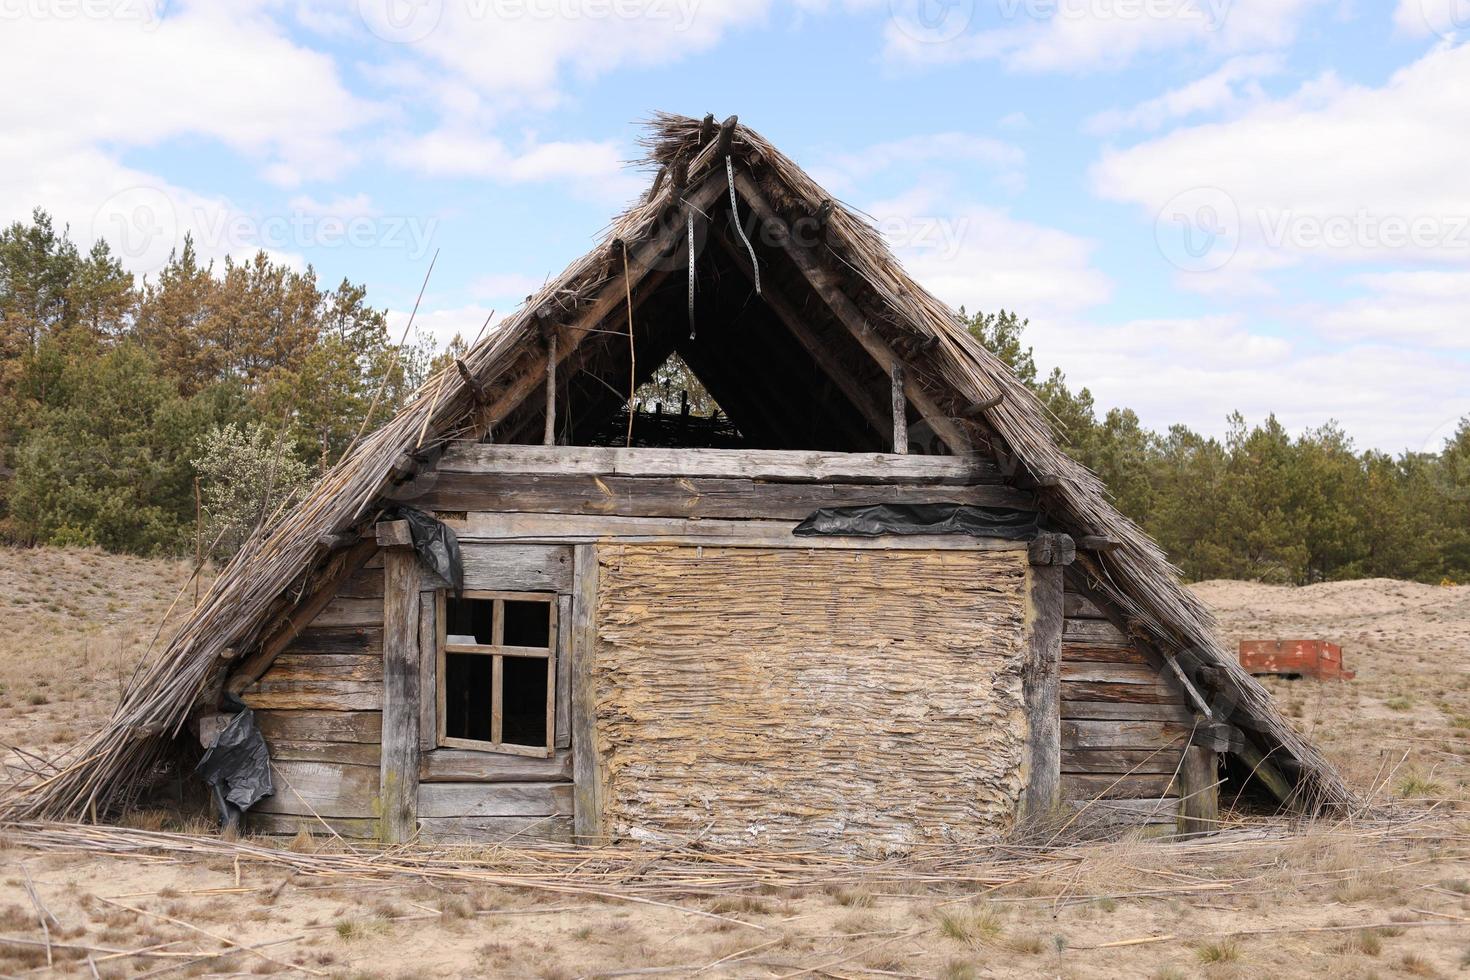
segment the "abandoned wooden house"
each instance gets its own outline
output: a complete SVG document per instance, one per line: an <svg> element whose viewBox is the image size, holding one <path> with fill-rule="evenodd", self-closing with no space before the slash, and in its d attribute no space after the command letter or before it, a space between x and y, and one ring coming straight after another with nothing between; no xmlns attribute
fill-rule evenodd
<svg viewBox="0 0 1470 980"><path fill-rule="evenodd" d="M1340 778L1217 641L1210 620L1152 541L1113 508L1097 478L1058 450L1045 411L1027 389L893 259L875 231L757 133L736 123L660 116L647 142L658 178L601 242L423 389L397 417L350 452L307 499L232 561L167 650L141 672L114 720L65 770L7 803L10 815L99 816L120 805L177 745L218 730L211 718L232 693L251 706L269 752L275 792L250 808L248 823L263 832L326 831L367 839L701 839L715 844L885 850L992 838L1038 816L1080 811L1088 821L1209 831L1222 793L1313 811L1352 801ZM714 417L634 401L633 392L676 355L721 407ZM430 544L419 531L453 530L464 581L452 583L419 556Z"/></svg>

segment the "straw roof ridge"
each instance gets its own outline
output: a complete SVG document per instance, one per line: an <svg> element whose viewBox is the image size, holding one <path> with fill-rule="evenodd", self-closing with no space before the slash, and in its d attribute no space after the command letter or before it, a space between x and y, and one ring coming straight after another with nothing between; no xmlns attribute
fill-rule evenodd
<svg viewBox="0 0 1470 980"><path fill-rule="evenodd" d="M355 529L366 533L408 458L427 459L454 439L478 435L486 398L521 359L541 349L537 313L567 318L589 309L611 285L620 291L624 260L659 231L683 192L725 169L706 121L658 113L644 139L649 162L662 168L651 189L608 226L599 245L573 263L463 356L464 372L452 365L428 380L408 405L326 474L307 498L246 546L224 569L183 627L139 669L109 724L59 763L52 776L9 791L0 801L0 818L92 818L122 803L149 774L199 702L216 695L238 652L249 651L287 610L342 570L344 555L323 544L330 536ZM1038 490L1043 509L1057 529L1112 538L1118 547L1085 562L1089 585L1125 610L1129 631L1191 670L1202 695L1230 709L1228 721L1248 731L1268 758L1295 779L1302 808L1357 805L1336 770L1279 713L1269 695L1222 646L1209 611L1180 584L1179 573L1144 531L1114 508L1100 479L1057 447L1047 410L1007 367L964 329L957 314L906 274L869 221L839 202L831 202L826 235L829 251L844 275L844 292L882 330L924 339L929 373L972 403L1004 395L985 415L1000 443L1035 476L1057 477ZM729 153L781 214L813 215L832 199L803 170L754 130L738 124L729 138Z"/></svg>

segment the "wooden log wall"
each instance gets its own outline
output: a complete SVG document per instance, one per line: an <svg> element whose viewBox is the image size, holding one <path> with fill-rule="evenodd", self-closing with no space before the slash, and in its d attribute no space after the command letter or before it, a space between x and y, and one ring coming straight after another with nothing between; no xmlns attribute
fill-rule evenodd
<svg viewBox="0 0 1470 980"><path fill-rule="evenodd" d="M378 834L377 808L381 746L383 685L383 566L379 556L343 584L334 598L273 662L259 683L241 695L254 709L271 753L276 794L255 805L248 817L249 826L257 832L293 834L304 825L310 832L326 833L328 828L344 837L371 838Z"/></svg>
<svg viewBox="0 0 1470 980"><path fill-rule="evenodd" d="M1194 720L1183 693L1161 665L1155 665L1088 599L1074 589L1069 579L1065 600L1061 672L1062 710L1062 797L1074 806L1085 805L1087 822L1100 825L1175 824L1179 812L1180 774Z"/></svg>

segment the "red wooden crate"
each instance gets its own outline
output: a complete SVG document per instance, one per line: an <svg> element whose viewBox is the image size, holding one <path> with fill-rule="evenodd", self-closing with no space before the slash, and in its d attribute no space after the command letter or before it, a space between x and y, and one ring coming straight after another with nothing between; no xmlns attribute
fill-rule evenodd
<svg viewBox="0 0 1470 980"><path fill-rule="evenodd" d="M1239 642L1239 656L1241 665L1250 673L1257 676L1265 675L1350 680L1355 677L1355 672L1344 670L1341 646L1323 640L1261 640Z"/></svg>

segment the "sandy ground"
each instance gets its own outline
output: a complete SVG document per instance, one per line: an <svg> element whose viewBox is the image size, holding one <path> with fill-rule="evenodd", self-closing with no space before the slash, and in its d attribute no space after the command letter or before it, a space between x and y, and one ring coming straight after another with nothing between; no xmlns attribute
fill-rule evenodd
<svg viewBox="0 0 1470 980"><path fill-rule="evenodd" d="M345 852L341 844L307 840L269 842L282 861L154 854L98 857L63 848L37 850L0 835L0 974L136 977L287 973L339 977L477 976L563 978L582 976L833 977L1449 977L1470 973L1470 590L1374 580L1292 589L1233 582L1203 583L1197 592L1218 611L1226 638L1320 636L1341 641L1358 679L1350 683L1271 682L1288 713L1317 739L1360 791L1409 819L1391 826L1255 827L1212 842L1176 844L1131 840L1075 848L1043 865L1013 864L997 878L919 882L890 866L823 882L823 873L672 890L656 905L631 903L614 887L601 899L485 883L484 877L537 856L482 850L438 854L467 877L376 880L362 874L294 874L282 862ZM0 740L52 755L103 720L160 616L188 577L185 566L76 551L0 552ZM647 880L672 878L677 861L656 856L628 863ZM167 814L138 813L130 825L184 830Z"/></svg>

